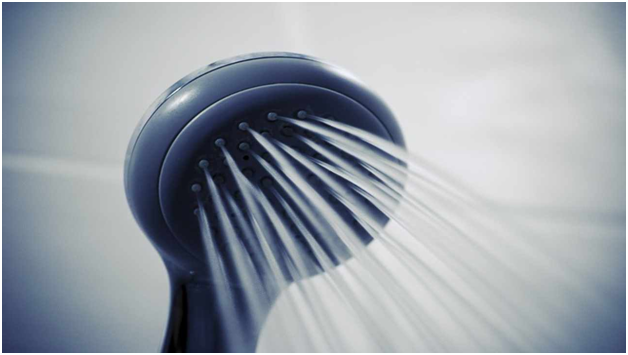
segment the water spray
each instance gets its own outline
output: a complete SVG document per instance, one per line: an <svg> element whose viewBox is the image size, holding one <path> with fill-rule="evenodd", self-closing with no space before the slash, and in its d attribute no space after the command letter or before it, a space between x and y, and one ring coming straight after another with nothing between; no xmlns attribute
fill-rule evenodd
<svg viewBox="0 0 628 355"><path fill-rule="evenodd" d="M280 343L322 351L354 351L350 345L371 342L367 349L392 352L481 351L572 351L580 349L575 341L584 310L599 314L601 319L617 322L617 315L610 312L596 284L595 270L581 267L566 259L567 254L580 253L588 258L604 258L603 254L590 254L591 246L601 245L595 240L564 240L565 250L547 247L548 239L509 221L502 212L429 161L406 151L399 124L384 102L346 71L317 59L290 53L258 53L218 62L189 75L168 89L148 110L131 140L124 170L127 199L139 224L162 256L171 280L171 309L162 350L170 352L254 352L270 313L282 326ZM322 303L332 296L355 321L351 332L333 322L328 308ZM309 325L306 338L299 341L290 332L295 324ZM342 343L338 334L362 338Z"/></svg>

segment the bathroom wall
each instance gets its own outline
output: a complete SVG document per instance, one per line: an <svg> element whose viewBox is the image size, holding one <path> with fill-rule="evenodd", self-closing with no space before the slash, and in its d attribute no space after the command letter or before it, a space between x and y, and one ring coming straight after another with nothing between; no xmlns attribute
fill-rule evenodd
<svg viewBox="0 0 628 355"><path fill-rule="evenodd" d="M3 4L3 161L3 350L9 352L84 351L156 351L159 347L167 315L168 289L166 272L156 252L138 228L126 204L122 183L123 156L133 130L146 108L163 90L186 74L210 62L243 53L262 51L293 51L320 57L351 70L384 98L399 118L410 149L435 162L504 210L548 233L573 233L602 238L623 238L622 249L610 244L605 267L623 292L609 307L625 314L626 99L625 4L149 4ZM606 334L583 344L583 350L625 350L625 324L608 326Z"/></svg>

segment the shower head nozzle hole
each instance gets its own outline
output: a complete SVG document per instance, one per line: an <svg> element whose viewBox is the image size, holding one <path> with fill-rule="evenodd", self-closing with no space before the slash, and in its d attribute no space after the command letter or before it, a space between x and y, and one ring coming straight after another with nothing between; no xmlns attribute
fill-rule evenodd
<svg viewBox="0 0 628 355"><path fill-rule="evenodd" d="M247 131L249 128L249 124L246 122L240 122L238 125L238 129L242 131Z"/></svg>
<svg viewBox="0 0 628 355"><path fill-rule="evenodd" d="M268 187L272 186L273 182L271 178L269 177L263 177L260 181L261 185L264 187Z"/></svg>
<svg viewBox="0 0 628 355"><path fill-rule="evenodd" d="M300 110L299 112L298 110L297 116L298 118L303 119L307 118L308 115L306 111L302 110Z"/></svg>
<svg viewBox="0 0 628 355"><path fill-rule="evenodd" d="M225 179L223 175L221 174L217 174L213 176L214 183L215 182L221 184L225 182Z"/></svg>
<svg viewBox="0 0 628 355"><path fill-rule="evenodd" d="M238 148L243 151L245 151L249 149L250 149L250 144L247 142L241 142L240 144L239 142Z"/></svg>
<svg viewBox="0 0 628 355"><path fill-rule="evenodd" d="M271 137L271 133L268 131L264 130L260 132L262 136L266 138L270 138Z"/></svg>
<svg viewBox="0 0 628 355"><path fill-rule="evenodd" d="M269 112L271 113L268 113L267 117L268 121L273 122L277 120L278 118L278 117L277 113L273 112Z"/></svg>
<svg viewBox="0 0 628 355"><path fill-rule="evenodd" d="M209 162L207 160L203 159L204 160L199 161L198 166L203 169L205 169L209 167Z"/></svg>
<svg viewBox="0 0 628 355"><path fill-rule="evenodd" d="M221 138L219 138L214 141L216 142L214 142L217 147L223 147L227 144L226 143L225 139Z"/></svg>
<svg viewBox="0 0 628 355"><path fill-rule="evenodd" d="M282 135L286 136L287 137L291 137L293 136L295 132L293 127L291 126L284 126L281 130Z"/></svg>
<svg viewBox="0 0 628 355"><path fill-rule="evenodd" d="M195 192L196 193L200 192L202 189L201 185L197 183L196 183L191 186L191 191Z"/></svg>

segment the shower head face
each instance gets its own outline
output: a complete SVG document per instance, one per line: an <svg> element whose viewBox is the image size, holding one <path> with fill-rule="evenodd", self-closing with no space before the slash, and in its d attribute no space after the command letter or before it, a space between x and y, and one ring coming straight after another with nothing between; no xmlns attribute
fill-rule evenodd
<svg viewBox="0 0 628 355"><path fill-rule="evenodd" d="M220 192L229 218L235 220L226 199L232 199L240 211L248 214L243 192L226 160L225 151L235 162L237 168L248 181L262 192L281 218L294 241L305 251L304 259L310 276L320 270L310 248L286 214L274 193L286 196L284 188L259 162L260 158L281 170L277 157L254 138L251 131L260 133L270 141L288 146L307 157L323 158L302 141L302 137L325 145L319 137L283 119L308 120L305 114L331 118L403 145L400 131L391 113L379 99L341 70L308 57L279 53L247 56L224 62L205 73L197 73L164 96L139 130L128 152L125 179L129 202L140 224L164 258L170 269L193 271L199 276L205 273L208 258L198 222L199 201L207 215L212 234L220 254L226 257L228 240L220 228L220 213L210 194L207 178L208 172ZM352 214L324 188L320 180L302 166L294 164L305 180L290 182L297 185L306 182L319 192L336 214L352 228L363 244L370 242L371 237L353 218ZM343 243L312 233L324 249L334 249L333 263L339 263L350 257L349 251L338 246ZM274 229L263 232L274 248L282 249L280 238ZM388 219L373 207L366 204L381 226ZM288 275L286 260L280 260L280 265ZM236 234L242 234L236 223Z"/></svg>
<svg viewBox="0 0 628 355"><path fill-rule="evenodd" d="M271 190L282 192L283 188L258 161L256 156L281 169L279 164L275 164L275 157L260 144L245 127L261 133L271 141L278 141L309 157L325 159L299 139L303 137L322 143L315 135L280 119L268 119L274 115L298 119L303 112L324 117L344 117L343 122L359 128L366 129L381 136L386 136L385 127L365 108L349 98L333 91L318 87L300 84L273 84L240 92L214 104L195 117L179 134L168 151L162 168L159 189L161 207L170 230L186 249L198 259L205 258L205 250L194 211L198 206L199 196L208 214L212 233L222 253L226 253L227 236L221 233L219 215L211 198L205 172L200 166L206 163L211 176L219 189L226 195L231 196L242 212L247 210L242 191L223 153L223 147L235 161L239 170L247 177L253 186L258 186L281 216L285 216L285 212ZM371 239L367 232L355 222L350 212L328 192L321 193L337 215L354 228L363 243L367 244ZM328 250L333 248L337 254L331 258L337 263L349 257L348 251L338 247L340 242L328 246L329 240L315 234L317 241ZM310 172L295 164L307 182L318 191L325 191L323 183ZM290 220L285 219L292 236L307 251L311 251ZM263 232L273 245L281 244L280 239L272 229ZM314 255L308 254L311 259L306 261L311 271L315 273ZM385 222L385 216L372 209L381 224ZM305 182L293 181L297 186ZM201 191L192 191L201 186Z"/></svg>

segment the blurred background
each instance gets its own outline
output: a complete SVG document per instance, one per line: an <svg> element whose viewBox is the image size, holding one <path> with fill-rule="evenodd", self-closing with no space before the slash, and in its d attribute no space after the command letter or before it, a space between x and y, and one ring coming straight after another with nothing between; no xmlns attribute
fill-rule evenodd
<svg viewBox="0 0 628 355"><path fill-rule="evenodd" d="M128 140L144 111L161 92L189 72L214 61L241 54L260 51L292 51L319 57L349 69L383 97L398 117L410 149L435 162L502 209L547 234L597 239L606 258L594 262L615 285L607 300L613 312L625 315L622 323L593 323L582 329L580 351L625 351L626 75L626 41L625 4L131 4L3 4L3 97L3 261L3 350L7 352L125 352L158 350L166 322L169 293L167 275L158 255L135 222L125 201L121 172ZM263 350L272 350L273 342L262 339Z"/></svg>

